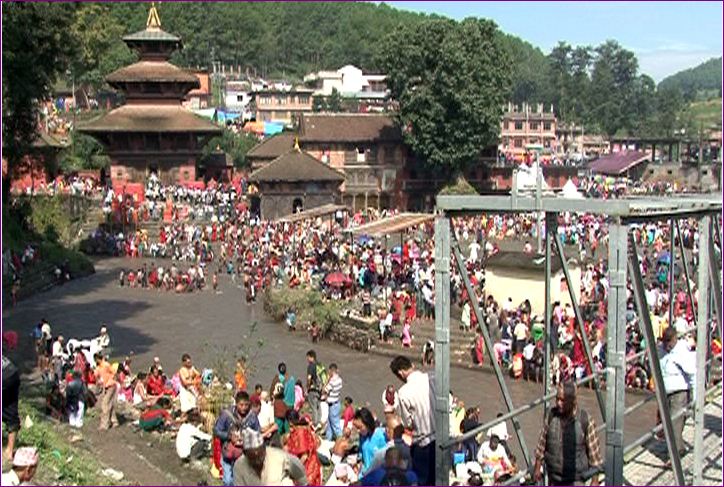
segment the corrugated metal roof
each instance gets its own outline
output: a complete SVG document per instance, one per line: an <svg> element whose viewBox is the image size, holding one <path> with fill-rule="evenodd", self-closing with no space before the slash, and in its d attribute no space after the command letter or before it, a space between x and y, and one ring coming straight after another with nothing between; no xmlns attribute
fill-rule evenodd
<svg viewBox="0 0 724 487"><path fill-rule="evenodd" d="M603 156L589 163L588 167L592 172L607 175L620 175L639 164L646 161L650 160L650 156L644 152L640 151L623 151Z"/></svg>

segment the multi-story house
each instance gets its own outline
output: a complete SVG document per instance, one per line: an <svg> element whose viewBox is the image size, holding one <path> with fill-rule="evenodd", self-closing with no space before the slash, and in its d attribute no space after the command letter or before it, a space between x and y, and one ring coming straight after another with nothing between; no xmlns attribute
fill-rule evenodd
<svg viewBox="0 0 724 487"><path fill-rule="evenodd" d="M184 107L195 110L208 108L211 101L211 89L210 76L207 69L189 69L188 71L199 79L199 88L192 89L189 93L186 94L182 103Z"/></svg>
<svg viewBox="0 0 724 487"><path fill-rule="evenodd" d="M499 150L509 161L523 162L527 160L535 153L544 161L551 158L551 155L556 153L558 144L556 133L557 120L551 106L551 111L544 111L543 104L538 104L535 111L527 103L519 107L509 103L507 109L502 117Z"/></svg>
<svg viewBox="0 0 724 487"><path fill-rule="evenodd" d="M341 189L343 202L355 211L370 207L379 209L392 208L406 208L407 199L402 189L402 176L407 159L407 150L402 141L402 134L392 118L384 115L362 114L310 114L302 116L299 130L299 139L301 148L329 166L343 172L346 179Z"/></svg>
<svg viewBox="0 0 724 487"><path fill-rule="evenodd" d="M247 110L252 98L251 91L251 84L247 81L226 81L224 91L224 106L229 110L235 112L243 113Z"/></svg>
<svg viewBox="0 0 724 487"><path fill-rule="evenodd" d="M402 141L402 134L392 118L384 115L370 114L321 114L302 114L297 133L286 132L267 139L249 151L247 155L253 170L259 169L278 157L290 151L298 139L301 150L345 175L345 182L341 188L343 202L356 211L365 208L406 208L408 196L403 190L403 181L408 160L408 152Z"/></svg>
<svg viewBox="0 0 724 487"><path fill-rule="evenodd" d="M307 113L312 111L312 96L314 90L303 88L293 88L289 90L271 89L264 89L259 91L253 92L250 107L251 112L254 113L257 121L270 122L280 122L286 125L292 125L294 120L299 121L303 113Z"/></svg>

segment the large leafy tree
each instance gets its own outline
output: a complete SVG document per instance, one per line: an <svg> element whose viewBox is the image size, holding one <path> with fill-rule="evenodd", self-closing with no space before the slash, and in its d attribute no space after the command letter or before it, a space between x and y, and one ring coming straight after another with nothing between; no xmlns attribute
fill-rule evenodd
<svg viewBox="0 0 724 487"><path fill-rule="evenodd" d="M252 135L245 133L236 134L229 130L225 130L222 134L213 138L207 143L203 149L203 157L206 158L215 152L219 150L228 154L232 157L235 167L241 168L247 166L246 153L259 143L259 139Z"/></svg>
<svg viewBox="0 0 724 487"><path fill-rule="evenodd" d="M83 3L78 6L72 25L72 33L77 45L77 53L71 67L76 83L87 83L97 91L103 85L105 76L111 72L134 61L135 56L120 39L125 33L123 26L117 23L111 14L110 5L95 3Z"/></svg>
<svg viewBox="0 0 724 487"><path fill-rule="evenodd" d="M71 26L77 4L3 2L2 6L3 22L2 36L3 48L2 57L4 69L3 73L2 116L3 155L8 160L8 172L3 177L3 198L6 202L9 191L10 176L28 152L37 135L39 101L48 98L52 86L58 75L67 69L73 56L76 43L72 41Z"/></svg>
<svg viewBox="0 0 724 487"><path fill-rule="evenodd" d="M567 43L563 42L559 42L552 50L548 57L549 86L551 101L554 105L557 116L565 120L570 120L570 115L571 95L570 90L572 77L571 72L571 59L572 47Z"/></svg>
<svg viewBox="0 0 724 487"><path fill-rule="evenodd" d="M419 158L448 177L476 161L484 147L497 142L502 108L510 93L510 65L507 53L502 44L502 37L495 24L487 20L467 19L459 23L445 19L433 19L423 23L399 29L391 34L382 46L379 64L388 77L388 85L394 98L399 101L400 110L396 115L406 141Z"/></svg>
<svg viewBox="0 0 724 487"><path fill-rule="evenodd" d="M634 102L638 72L638 63L634 54L621 46L615 41L609 40L596 48L596 54L593 66L591 85L591 97L593 109L593 117L595 121L607 135L612 136L619 130L632 131L635 126L636 111Z"/></svg>

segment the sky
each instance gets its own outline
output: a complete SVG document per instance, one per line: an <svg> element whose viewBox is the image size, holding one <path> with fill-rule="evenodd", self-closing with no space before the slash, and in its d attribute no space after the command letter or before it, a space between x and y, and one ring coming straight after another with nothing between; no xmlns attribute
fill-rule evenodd
<svg viewBox="0 0 724 487"><path fill-rule="evenodd" d="M596 46L608 39L614 39L637 55L640 72L650 75L657 83L669 75L697 65L713 57L722 57L722 1L701 2L465 2L391 1L386 3L399 9L438 14L458 20L472 16L492 19L506 33L515 35L542 49L547 54L561 39L572 45L587 45Z"/></svg>

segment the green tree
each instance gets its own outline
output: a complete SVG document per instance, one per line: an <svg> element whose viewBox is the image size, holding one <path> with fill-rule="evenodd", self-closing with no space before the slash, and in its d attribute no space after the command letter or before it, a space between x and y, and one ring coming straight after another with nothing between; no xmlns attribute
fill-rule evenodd
<svg viewBox="0 0 724 487"><path fill-rule="evenodd" d="M569 85L568 92L571 98L570 105L570 116L572 122L579 123L585 123L588 119L590 87L591 83L589 76L589 72L593 59L590 46L578 46L572 50L570 57L570 63L571 75L569 81Z"/></svg>
<svg viewBox="0 0 724 487"><path fill-rule="evenodd" d="M477 161L482 150L487 146L497 142L502 108L510 93L510 63L503 45L502 36L493 22L479 19L466 19L459 23L445 19L432 19L423 23L398 29L388 36L381 50L379 64L388 77L388 84L393 98L399 101L400 109L396 116L398 124L402 127L405 140L419 158L448 177Z"/></svg>
<svg viewBox="0 0 724 487"><path fill-rule="evenodd" d="M542 102L546 104L551 103L548 96L546 71L547 67L547 59L541 50L514 36L504 34L504 46L508 52L511 62L511 72L512 85L509 100L516 104Z"/></svg>
<svg viewBox="0 0 724 487"><path fill-rule="evenodd" d="M572 49L570 45L561 41L552 50L548 57L549 67L549 88L556 115L563 120L569 120L570 116L570 111L571 97L569 92L571 85L571 57Z"/></svg>
<svg viewBox="0 0 724 487"><path fill-rule="evenodd" d="M59 156L59 166L65 173L82 170L94 170L109 166L110 159L106 154L103 146L94 138L88 135L77 132L73 132L71 142L71 146L64 149Z"/></svg>
<svg viewBox="0 0 724 487"><path fill-rule="evenodd" d="M682 129L689 135L697 130L690 121L689 126L679 127L680 122L678 118L679 113L683 107L684 103L683 97L681 91L677 86L665 86L657 91L655 99L656 107L655 130L658 135L664 137L671 137L675 135L675 131Z"/></svg>
<svg viewBox="0 0 724 487"><path fill-rule="evenodd" d="M338 113L342 111L342 98L339 92L336 88L333 88L331 94L328 98L327 103L327 111L334 113Z"/></svg>
<svg viewBox="0 0 724 487"><path fill-rule="evenodd" d="M135 56L120 39L125 33L123 27L115 21L110 12L110 4L84 3L78 6L72 27L72 32L77 44L78 51L71 68L75 77L76 83L87 83L96 90L102 87L106 75L115 70L134 61Z"/></svg>
<svg viewBox="0 0 724 487"><path fill-rule="evenodd" d="M656 85L653 79L646 75L640 75L635 81L633 90L632 105L631 107L633 115L633 132L643 136L657 135L656 133L654 120L657 108L656 99Z"/></svg>
<svg viewBox="0 0 724 487"><path fill-rule="evenodd" d="M623 48L615 41L609 40L596 48L591 83L592 119L607 135L612 136L619 130L632 131L635 126L635 113L634 100L638 66L637 59L633 53Z"/></svg>
<svg viewBox="0 0 724 487"><path fill-rule="evenodd" d="M4 2L2 6L3 22L2 36L3 50L2 54L3 66L2 120L3 154L8 160L8 172L3 177L3 203L7 201L11 175L36 138L39 102L50 97L50 89L59 74L65 72L74 54L75 43L71 36L71 24L77 4L19 3Z"/></svg>
<svg viewBox="0 0 724 487"><path fill-rule="evenodd" d="M324 96L320 95L314 95L312 99L312 108L313 112L323 112L327 111L327 102Z"/></svg>
<svg viewBox="0 0 724 487"><path fill-rule="evenodd" d="M260 142L255 136L245 133L236 134L229 130L224 130L222 135L214 137L204 146L202 157L206 158L216 151L220 150L231 156L235 167L239 168L247 165L246 153Z"/></svg>

